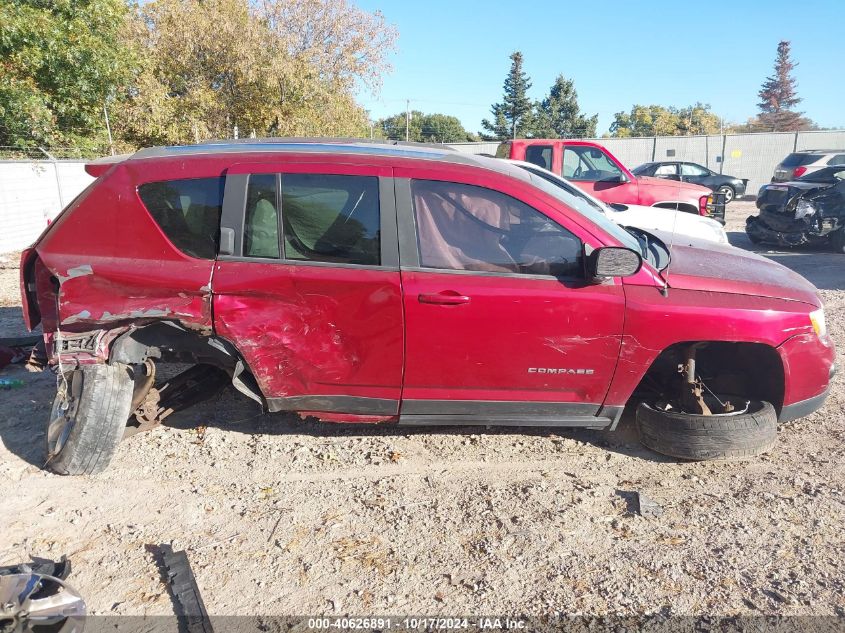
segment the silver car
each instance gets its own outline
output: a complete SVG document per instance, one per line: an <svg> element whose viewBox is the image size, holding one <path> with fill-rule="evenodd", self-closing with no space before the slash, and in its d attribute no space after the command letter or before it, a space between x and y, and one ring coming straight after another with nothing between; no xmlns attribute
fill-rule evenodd
<svg viewBox="0 0 845 633"><path fill-rule="evenodd" d="M845 164L845 150L803 150L789 154L781 163L775 167L772 182L785 182L794 180L800 177L826 167Z"/></svg>

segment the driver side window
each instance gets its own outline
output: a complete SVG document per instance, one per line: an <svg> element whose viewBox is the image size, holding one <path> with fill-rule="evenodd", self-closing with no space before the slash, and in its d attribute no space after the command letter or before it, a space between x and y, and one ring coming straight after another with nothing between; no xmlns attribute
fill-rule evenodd
<svg viewBox="0 0 845 633"><path fill-rule="evenodd" d="M595 182L616 177L624 176L619 168L601 149L589 146L568 145L564 147L563 156L562 176L570 180Z"/></svg>
<svg viewBox="0 0 845 633"><path fill-rule="evenodd" d="M540 275L570 278L583 278L583 245L577 237L543 214L515 198L483 187L440 181L414 180L411 185L421 267L426 268Z"/></svg>

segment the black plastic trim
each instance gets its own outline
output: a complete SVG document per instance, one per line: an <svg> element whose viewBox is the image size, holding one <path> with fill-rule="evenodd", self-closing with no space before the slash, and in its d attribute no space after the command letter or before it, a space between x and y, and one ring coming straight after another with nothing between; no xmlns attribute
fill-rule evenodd
<svg viewBox="0 0 845 633"><path fill-rule="evenodd" d="M400 267L410 269L417 269L420 264L417 237L410 182L410 178L394 178L399 245Z"/></svg>
<svg viewBox="0 0 845 633"><path fill-rule="evenodd" d="M405 426L497 426L520 427L556 427L606 429L612 425L612 419L592 416L563 416L541 415L452 415L446 414L440 415L404 414L399 415L398 425Z"/></svg>
<svg viewBox="0 0 845 633"><path fill-rule="evenodd" d="M778 417L778 423L788 422L808 415L822 407L831 390L831 384L826 389L818 395L802 401L788 405L783 406Z"/></svg>
<svg viewBox="0 0 845 633"><path fill-rule="evenodd" d="M340 395L335 396L295 396L276 398L267 398L267 404L269 412L293 411L336 412L340 413L368 415L397 415L399 407L399 400Z"/></svg>
<svg viewBox="0 0 845 633"><path fill-rule="evenodd" d="M401 414L406 415L437 415L487 417L503 416L514 417L525 417L548 416L567 418L596 416L599 411L600 404L557 402L492 401L450 400L403 400Z"/></svg>

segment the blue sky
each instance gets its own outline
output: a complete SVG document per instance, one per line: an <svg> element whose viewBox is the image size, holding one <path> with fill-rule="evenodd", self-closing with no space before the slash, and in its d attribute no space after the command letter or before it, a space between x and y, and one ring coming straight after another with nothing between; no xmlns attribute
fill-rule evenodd
<svg viewBox="0 0 845 633"><path fill-rule="evenodd" d="M411 99L411 109L457 115L469 131L479 132L482 118L489 116L490 104L500 100L511 51L521 50L525 57L525 67L533 83L531 97L541 99L560 72L574 80L582 110L599 116L599 133L606 132L615 112L629 110L634 103L683 106L699 101L711 104L713 111L729 122L742 122L756 113L758 87L771 72L779 39L791 40L801 103L798 108L822 126L845 127L845 83L842 79L842 48L845 37L845 0L698 0L580 1L560 0L556 2L480 0L354 0L362 9L379 10L399 30L398 51L390 57L395 70L385 77L378 97L363 91L358 98L375 119L405 110L405 99Z"/></svg>

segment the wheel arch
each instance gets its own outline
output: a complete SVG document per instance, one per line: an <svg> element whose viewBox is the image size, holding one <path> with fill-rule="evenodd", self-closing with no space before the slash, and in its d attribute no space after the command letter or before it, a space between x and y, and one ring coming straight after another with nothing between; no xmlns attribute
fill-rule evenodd
<svg viewBox="0 0 845 633"><path fill-rule="evenodd" d="M226 339L214 335L208 336L172 321L159 321L138 327L134 327L115 338L109 347L108 359L110 363L121 363L130 365L141 364L148 359L176 362L213 365L229 373L233 385L237 390L258 403L267 411L267 402L248 364L236 346Z"/></svg>
<svg viewBox="0 0 845 633"><path fill-rule="evenodd" d="M697 365L704 382L714 392L743 396L758 400L770 402L779 415L783 407L785 390L785 371L781 357L776 348L764 343L725 341L692 340L672 344L659 353L644 373L632 394L631 399L641 401L661 392L670 392L674 387L676 378L681 377L677 367L683 362L684 351L692 345L697 345Z"/></svg>

